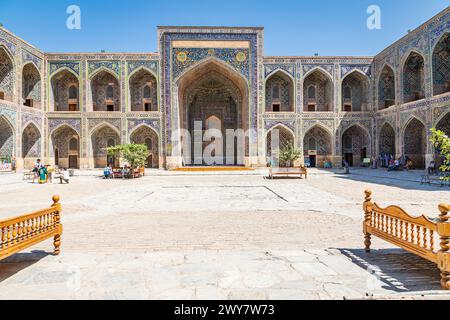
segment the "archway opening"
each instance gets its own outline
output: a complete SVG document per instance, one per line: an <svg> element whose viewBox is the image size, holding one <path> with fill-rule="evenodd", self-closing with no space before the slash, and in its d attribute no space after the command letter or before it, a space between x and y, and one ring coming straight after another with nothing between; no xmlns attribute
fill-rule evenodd
<svg viewBox="0 0 450 320"><path fill-rule="evenodd" d="M363 111L369 111L369 81L367 77L359 72L353 71L344 78L342 82L342 111L346 112L350 112L354 111L358 112Z"/></svg>
<svg viewBox="0 0 450 320"><path fill-rule="evenodd" d="M391 156L395 159L396 153L396 147L395 143L396 139L395 136L396 136L394 128L389 124L385 123L381 129L380 131L379 138L378 147L379 145L379 154L384 156L386 155ZM383 166L387 165L388 164L384 163ZM383 157L384 160L387 157Z"/></svg>
<svg viewBox="0 0 450 320"><path fill-rule="evenodd" d="M53 154L54 158L55 165L65 168L78 169L80 166L80 139L78 133L72 128L68 126L62 126L54 131L51 136Z"/></svg>
<svg viewBox="0 0 450 320"><path fill-rule="evenodd" d="M305 163L309 163L309 167L318 167L323 168L327 162L332 162L332 137L328 131L319 126L314 126L305 134L303 143L304 149Z"/></svg>
<svg viewBox="0 0 450 320"><path fill-rule="evenodd" d="M273 128L267 133L266 138L266 153L267 159L273 163L279 160L279 156L280 150L290 146L294 146L294 141L295 141L293 133L289 130L283 126L280 125Z"/></svg>
<svg viewBox="0 0 450 320"><path fill-rule="evenodd" d="M383 69L380 75L378 87L378 109L381 110L387 108L396 104L395 81L395 75L393 69L387 65Z"/></svg>
<svg viewBox="0 0 450 320"><path fill-rule="evenodd" d="M292 79L284 73L279 71L269 77L266 82L266 112L294 112L293 104L294 106L294 85Z"/></svg>
<svg viewBox="0 0 450 320"><path fill-rule="evenodd" d="M425 169L425 157L427 141L426 140L426 130L424 125L418 119L414 118L408 124L404 131L404 155L413 161L413 167L417 169Z"/></svg>
<svg viewBox="0 0 450 320"><path fill-rule="evenodd" d="M115 146L120 144L120 137L117 131L107 125L104 125L97 129L93 132L91 137L92 151L94 163L94 168L102 168L108 165L115 167L119 167L120 163L118 158L107 154L107 148L110 147Z"/></svg>
<svg viewBox="0 0 450 320"><path fill-rule="evenodd" d="M41 78L39 72L33 63L29 63L24 66L22 73L22 94L23 104L28 107L39 108L41 107Z"/></svg>
<svg viewBox="0 0 450 320"><path fill-rule="evenodd" d="M433 68L433 94L436 95L442 94L450 91L450 37L447 31L442 37L435 47L432 58Z"/></svg>
<svg viewBox="0 0 450 320"><path fill-rule="evenodd" d="M316 70L311 73L305 78L303 87L304 97L304 111L309 112L317 112L315 111L328 112L333 111L333 85L332 81L328 75L324 72L320 70Z"/></svg>
<svg viewBox="0 0 450 320"><path fill-rule="evenodd" d="M159 168L159 159L158 136L155 131L150 128L146 126L142 126L137 129L132 133L130 137L130 141L135 144L142 144L147 146L149 153L147 159L147 163L146 168Z"/></svg>
<svg viewBox="0 0 450 320"><path fill-rule="evenodd" d="M244 159L248 154L248 140L245 134L248 129L248 89L246 81L235 71L215 60L209 60L192 69L179 80L180 128L189 133L190 137L182 137L184 147L182 151L184 165L204 165L208 166L221 165L244 165ZM215 117L214 127L207 128L207 124L211 124L211 117ZM190 142L190 148L186 147L186 142Z"/></svg>
<svg viewBox="0 0 450 320"><path fill-rule="evenodd" d="M441 131L445 133L446 135L450 137L450 112L448 112L438 123L436 127L436 129ZM443 165L444 161L442 154L441 156L439 150L435 150L435 158L436 168L440 168Z"/></svg>
<svg viewBox="0 0 450 320"><path fill-rule="evenodd" d="M423 57L419 54L415 52L411 52L404 64L403 71L403 97L404 103L406 103L422 99L425 97L425 79L424 66L425 66Z"/></svg>
<svg viewBox="0 0 450 320"><path fill-rule="evenodd" d="M30 123L23 131L22 136L22 156L24 163L24 169L32 169L37 159L41 157L41 135L39 129L35 125Z"/></svg>
<svg viewBox="0 0 450 320"><path fill-rule="evenodd" d="M148 70L142 69L132 75L129 81L130 91L131 107L131 111L158 111L158 104L157 83L156 79Z"/></svg>
<svg viewBox="0 0 450 320"><path fill-rule="evenodd" d="M5 160L7 163L11 163L11 159L14 153L14 136L13 129L9 121L5 117L0 116L0 163Z"/></svg>
<svg viewBox="0 0 450 320"><path fill-rule="evenodd" d="M13 64L12 60L7 52L4 48L0 46L0 100L13 101L14 99L14 79Z"/></svg>
<svg viewBox="0 0 450 320"><path fill-rule="evenodd" d="M342 136L342 152L343 160L347 162L351 166L357 167L363 164L364 159L370 158L370 139L368 135L365 130L358 126L354 125L346 130L345 131Z"/></svg>
<svg viewBox="0 0 450 320"><path fill-rule="evenodd" d="M119 112L121 109L120 86L118 80L114 75L107 71L103 70L99 72L92 78L91 83L93 110L95 112Z"/></svg>
<svg viewBox="0 0 450 320"><path fill-rule="evenodd" d="M80 111L79 106L79 81L77 77L72 73L65 69L55 74L51 79L51 84L53 96L52 95L53 111L61 111L65 112L69 111L73 112Z"/></svg>

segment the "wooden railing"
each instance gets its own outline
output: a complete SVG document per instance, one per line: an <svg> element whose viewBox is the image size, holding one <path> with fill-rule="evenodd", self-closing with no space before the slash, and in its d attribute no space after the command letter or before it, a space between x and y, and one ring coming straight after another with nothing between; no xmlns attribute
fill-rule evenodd
<svg viewBox="0 0 450 320"><path fill-rule="evenodd" d="M439 205L440 216L436 219L431 219L425 216L413 217L397 206L391 206L387 208L381 208L377 204L372 202L372 192L368 190L365 193L365 198L364 207L365 217L363 225L365 238L365 246L366 252L370 252L371 242L371 237L375 236L393 244L430 261L438 265L441 272L441 284L443 289L450 290L450 214L449 216L450 207L447 203Z"/></svg>
<svg viewBox="0 0 450 320"><path fill-rule="evenodd" d="M53 205L49 208L30 214L2 221L0 219L0 260L4 259L27 248L50 238L54 237L54 254L58 255L60 251L62 228L60 213L62 209L59 200L59 196L53 196Z"/></svg>

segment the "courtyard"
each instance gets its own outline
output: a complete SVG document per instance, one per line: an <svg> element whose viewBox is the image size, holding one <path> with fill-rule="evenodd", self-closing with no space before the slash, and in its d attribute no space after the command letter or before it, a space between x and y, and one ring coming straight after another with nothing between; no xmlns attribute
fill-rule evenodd
<svg viewBox="0 0 450 320"><path fill-rule="evenodd" d="M352 169L351 175L343 175L341 170L326 170L312 169L307 179L266 179L267 171L191 173L149 170L144 178L133 180L102 180L100 171L77 171L69 185L52 184L40 185L24 181L19 173L1 175L0 220L50 206L52 195L59 195L63 206L62 219L64 230L61 256L51 256L52 244L48 241L0 262L0 299L372 299L396 299L449 298L440 290L438 269L434 265L374 238L372 254L365 254L362 231L364 190L372 189L374 200L382 206L398 205L413 215L425 214L432 217L438 216L438 204L450 200L450 189L419 184L422 171L388 173L384 170Z"/></svg>

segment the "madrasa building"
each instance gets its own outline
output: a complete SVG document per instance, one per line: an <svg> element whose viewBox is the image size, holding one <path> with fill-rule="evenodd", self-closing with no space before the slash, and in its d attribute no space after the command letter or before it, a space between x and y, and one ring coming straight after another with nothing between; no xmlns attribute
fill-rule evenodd
<svg viewBox="0 0 450 320"><path fill-rule="evenodd" d="M155 53L46 53L0 27L0 156L5 164L14 158L19 169L32 167L38 157L45 163L71 168L88 169L103 167L110 161L106 153L107 146L130 143L147 144L149 151L148 168L172 169L186 166L177 135L184 129L193 134L195 121L205 123L201 129L241 129L250 132L239 146L245 168L265 166L272 147L272 131L277 128L281 145L292 144L302 152L302 159L312 166L323 167L326 162L338 167L346 160L350 165L359 166L364 159L384 154L410 157L418 168L424 168L436 155L429 140L431 127L436 127L450 134L450 7L373 57L264 56L264 29L251 27L158 27L159 52Z"/></svg>

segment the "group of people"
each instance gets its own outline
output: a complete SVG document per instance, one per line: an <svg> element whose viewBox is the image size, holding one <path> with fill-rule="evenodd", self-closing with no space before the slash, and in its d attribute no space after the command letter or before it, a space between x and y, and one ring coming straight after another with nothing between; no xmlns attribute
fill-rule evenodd
<svg viewBox="0 0 450 320"><path fill-rule="evenodd" d="M127 165L126 165L121 168L120 171L120 176L124 179L130 177L132 177L133 173L133 169ZM115 178L113 169L112 165L108 164L104 169L103 175L105 179L113 179Z"/></svg>
<svg viewBox="0 0 450 320"><path fill-rule="evenodd" d="M403 156L398 159L395 158L394 155L390 154L380 154L377 160L381 165L381 167L386 168L390 171L395 171L402 170L403 168L407 170L410 170L414 168L414 164L412 160L407 156Z"/></svg>
<svg viewBox="0 0 450 320"><path fill-rule="evenodd" d="M38 179L38 183L41 184L49 183L53 183L53 178L59 178L61 184L64 183L69 184L70 176L68 170L64 168L56 168L50 165L44 165L41 160L42 159L37 159L37 160L32 171L34 174L33 184L36 178Z"/></svg>

